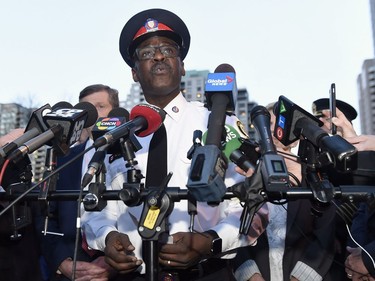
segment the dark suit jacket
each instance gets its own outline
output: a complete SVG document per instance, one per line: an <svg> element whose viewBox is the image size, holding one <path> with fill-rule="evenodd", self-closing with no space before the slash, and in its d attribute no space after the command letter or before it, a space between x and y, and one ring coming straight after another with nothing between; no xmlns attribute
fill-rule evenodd
<svg viewBox="0 0 375 281"><path fill-rule="evenodd" d="M70 201L61 200L57 201L50 201L49 209L50 211L50 217L48 223L48 231L52 232L63 233L65 236L49 235L40 235L42 253L47 263L52 279L61 262L67 258L73 258L74 256L75 239L76 235L77 201L76 200ZM60 171L56 187L56 190L79 190L81 185L82 166L83 156L78 159ZM69 161L79 153L83 151L85 147L85 142L70 149L70 153L64 157L59 157L57 161L57 167L58 167ZM81 245L81 241L79 241L78 253L77 260L86 261L91 261L92 259L87 253L82 250ZM44 224L44 214L40 214L37 225L39 233L43 230Z"/></svg>
<svg viewBox="0 0 375 281"><path fill-rule="evenodd" d="M22 227L17 232L22 235L20 239L15 240L11 239L11 235L13 235L13 221L12 210L10 209L1 216L0 217L0 280L5 281L22 281L26 280L33 281L38 281L42 280L40 269L39 260L40 250L37 236L35 231L34 224L28 224ZM6 190L12 183L20 183L20 176L31 179L32 176L30 162L29 158L26 156L16 164L10 163L7 168L2 183L2 187ZM32 213L32 203L30 202L25 203L21 201L15 205L15 213L17 218L20 214L22 217L27 215L23 211ZM25 190L31 188L26 181L26 184ZM0 204L0 212L3 208Z"/></svg>
<svg viewBox="0 0 375 281"><path fill-rule="evenodd" d="M358 210L353 219L351 230L354 239L369 252L373 259L375 259L375 199L367 205L366 203L361 203ZM358 169L354 173L354 184L375 186L375 151L361 151L358 156ZM365 265L371 275L375 278L375 268L369 256L362 250L362 257ZM352 247L359 247L349 238L348 245Z"/></svg>
<svg viewBox="0 0 375 281"><path fill-rule="evenodd" d="M287 227L284 256L283 257L283 272L285 281L290 280L290 274L298 261L300 261L310 266L322 276L325 277L331 266L333 258L334 227L332 227L332 220L334 216L334 208L330 206L329 210L324 211L322 217L318 218L312 215L310 210L312 206L310 200L304 200L291 201L288 203L287 214ZM254 260L258 266L264 279L270 280L269 248L268 243L267 234L265 231L260 237L256 245L240 249L235 260L235 267L238 266L248 259ZM323 280L332 280L328 277Z"/></svg>

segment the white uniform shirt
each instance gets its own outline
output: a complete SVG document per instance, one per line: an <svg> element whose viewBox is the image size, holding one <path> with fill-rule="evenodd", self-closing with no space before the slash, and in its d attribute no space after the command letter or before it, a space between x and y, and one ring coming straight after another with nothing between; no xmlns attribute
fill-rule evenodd
<svg viewBox="0 0 375 281"><path fill-rule="evenodd" d="M186 189L191 163L186 154L193 144L193 134L195 130L207 131L207 123L210 112L200 102L187 102L181 93L163 109L167 113L164 123L167 132L168 152L168 172L174 173L168 186ZM144 206L128 207L121 201L108 201L107 207L98 213L86 212L82 219L82 227L86 234L88 245L92 248L104 251L105 245L105 238L110 231L118 231L127 234L135 248L135 254L138 258L142 258L141 251L142 239L138 232L138 222ZM226 200L216 207L212 207L203 202L197 202L197 208L198 214L195 218L194 228L198 231L215 230L222 239L223 251L251 244L254 240L239 234L240 216L243 209L238 199ZM170 229L170 234L178 232L189 232L189 225L190 217L187 211L187 200L182 200L174 203L174 209L169 217ZM142 173L146 178L147 161L149 145L152 135L138 139L143 148L136 152L137 167ZM245 179L234 171L234 166L232 162L227 170L225 183L227 187ZM125 167L122 174L116 171L109 188L116 190L121 189L126 178ZM237 117L227 117L226 123L238 129ZM145 272L145 265L142 265L141 272ZM111 164L106 168L111 171Z"/></svg>

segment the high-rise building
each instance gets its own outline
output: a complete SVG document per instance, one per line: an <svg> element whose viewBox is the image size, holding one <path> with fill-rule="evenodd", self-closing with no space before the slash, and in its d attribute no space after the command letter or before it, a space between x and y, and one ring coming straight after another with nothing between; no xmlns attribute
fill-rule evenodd
<svg viewBox="0 0 375 281"><path fill-rule="evenodd" d="M31 110L20 105L15 103L10 103L6 104L0 104L0 136L2 136L6 134L12 130L12 129L21 128L25 128L27 124L31 111Z"/></svg>
<svg viewBox="0 0 375 281"><path fill-rule="evenodd" d="M369 0L371 16L372 35L373 39L373 49L375 53L375 0Z"/></svg>
<svg viewBox="0 0 375 281"><path fill-rule="evenodd" d="M129 93L126 100L124 101L120 101L120 106L128 110L129 111L135 106L141 103L145 103L145 99L141 88L139 83L137 82L131 84L130 92Z"/></svg>
<svg viewBox="0 0 375 281"><path fill-rule="evenodd" d="M359 103L361 132L363 134L375 134L375 59L369 59L364 61L361 74L359 74L357 80L357 84L359 95Z"/></svg>
<svg viewBox="0 0 375 281"><path fill-rule="evenodd" d="M191 70L186 72L185 76L182 77L181 86L182 91L185 97L188 101L199 101L203 103L205 103L205 83L207 79L209 72L208 70L196 71L198 70Z"/></svg>
<svg viewBox="0 0 375 281"><path fill-rule="evenodd" d="M357 76L357 87L359 95L359 106L361 133L364 134L375 134L375 58L371 59L368 59L363 62L362 69L361 73ZM375 0L369 0L371 16L371 22L373 38L373 45L375 51Z"/></svg>

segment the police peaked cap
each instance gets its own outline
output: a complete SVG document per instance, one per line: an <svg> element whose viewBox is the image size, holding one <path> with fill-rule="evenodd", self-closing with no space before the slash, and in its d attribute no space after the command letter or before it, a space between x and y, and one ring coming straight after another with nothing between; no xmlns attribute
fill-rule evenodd
<svg viewBox="0 0 375 281"><path fill-rule="evenodd" d="M138 45L145 40L153 36L161 36L170 38L180 46L180 54L181 60L184 60L188 52L190 44L190 35L187 27L183 21L175 14L169 11L162 9L150 9L141 12L133 16L125 25L121 33L119 45L121 55L125 61L130 67L134 67L133 55Z"/></svg>
<svg viewBox="0 0 375 281"><path fill-rule="evenodd" d="M340 100L336 100L336 106L339 110L343 112L347 119L350 121L354 120L357 116L357 111L349 104L345 102ZM320 115L322 110L327 109L329 109L329 99L327 98L322 98L313 102L312 106L312 110L314 115Z"/></svg>

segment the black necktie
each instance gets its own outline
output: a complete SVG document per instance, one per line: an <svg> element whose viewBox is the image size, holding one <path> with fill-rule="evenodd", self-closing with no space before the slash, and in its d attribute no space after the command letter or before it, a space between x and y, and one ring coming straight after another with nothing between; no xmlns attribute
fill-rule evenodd
<svg viewBox="0 0 375 281"><path fill-rule="evenodd" d="M167 174L167 137L165 128L163 123L160 128L155 132L151 140L148 155L147 169L146 176L146 187L152 187L150 186L156 187L160 186L162 182L165 178Z"/></svg>

